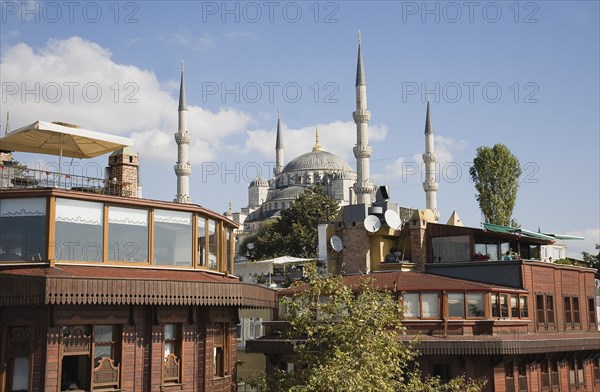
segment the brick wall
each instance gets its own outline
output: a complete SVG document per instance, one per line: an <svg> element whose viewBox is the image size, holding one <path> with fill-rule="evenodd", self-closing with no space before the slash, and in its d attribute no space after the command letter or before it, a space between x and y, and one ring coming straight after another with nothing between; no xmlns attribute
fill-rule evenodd
<svg viewBox="0 0 600 392"><path fill-rule="evenodd" d="M110 179L114 178L123 185L122 192L123 196L137 197L138 172L139 164L139 159L137 156L129 155L112 155L109 157Z"/></svg>

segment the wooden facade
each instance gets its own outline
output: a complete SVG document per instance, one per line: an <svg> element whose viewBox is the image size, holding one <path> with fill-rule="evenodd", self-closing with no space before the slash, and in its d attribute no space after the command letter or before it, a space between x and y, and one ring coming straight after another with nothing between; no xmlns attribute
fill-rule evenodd
<svg viewBox="0 0 600 392"><path fill-rule="evenodd" d="M51 189L0 191L0 229L2 233L0 260L0 391L231 391L236 390L236 329L239 308L274 308L276 304L275 292L269 289L242 283L234 275L232 257L234 223L223 216L196 206ZM57 205L59 200L74 200L74 210L91 202L101 218L92 229L87 215L77 218L75 231L101 233L92 239L100 252L92 252L95 261L66 257L55 249L66 238L58 230L58 218ZM142 227L139 254L131 260L114 256L115 247L108 240L118 234L127 237L127 232L114 230L109 211L115 211L126 217L130 210L145 217L137 225ZM157 213L167 217L171 210L174 222L182 216L186 228L182 235L158 236ZM33 237L26 230L38 231L43 243L30 260L32 245L25 242ZM14 225L10 218L37 216L39 226L31 229L25 219ZM38 213L26 211L32 201L47 201ZM163 253L162 258L152 254L159 250Z"/></svg>

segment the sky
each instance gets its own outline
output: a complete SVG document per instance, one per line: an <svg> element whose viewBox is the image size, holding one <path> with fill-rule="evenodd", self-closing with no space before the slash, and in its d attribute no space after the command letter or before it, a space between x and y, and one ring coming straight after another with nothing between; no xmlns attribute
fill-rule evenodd
<svg viewBox="0 0 600 392"><path fill-rule="evenodd" d="M258 175L270 179L274 163L277 110L281 113L286 162L312 149L317 126L323 149L339 155L355 168L356 127L353 121L358 34L360 29L370 111L371 177L378 185L389 185L392 200L406 207L425 208L425 196L422 186L426 94L430 97L436 149L440 163L438 205L444 223L455 209L467 226L479 227L482 219L468 171L478 147L504 143L519 160L523 171L513 215L525 229L584 236L585 241L568 241L568 254L577 258L600 242L600 2L594 1L205 1L0 1L0 125L4 133L8 111L12 130L39 120L69 122L89 129L132 138L140 157L144 198L172 201L176 192L175 164L178 96L181 61L185 61L185 78L189 115L191 174L190 185L192 201L222 214L231 202L235 212L247 205L247 186ZM107 156L91 160L63 159L63 172L102 177ZM16 153L14 158L37 168L57 167L58 157Z"/></svg>

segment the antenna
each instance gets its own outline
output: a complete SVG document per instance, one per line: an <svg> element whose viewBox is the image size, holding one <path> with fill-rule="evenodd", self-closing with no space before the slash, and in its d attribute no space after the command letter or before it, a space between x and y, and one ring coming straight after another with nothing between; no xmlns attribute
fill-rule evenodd
<svg viewBox="0 0 600 392"><path fill-rule="evenodd" d="M374 215L368 215L364 220L364 226L366 230L372 233L373 233L377 232L380 228L381 227L381 223L378 217Z"/></svg>
<svg viewBox="0 0 600 392"><path fill-rule="evenodd" d="M385 222L389 225L388 226L393 229L396 230L400 229L402 224L401 220L399 216L395 211L387 209L384 215Z"/></svg>
<svg viewBox="0 0 600 392"><path fill-rule="evenodd" d="M343 243L339 236L333 235L330 240L330 244L333 250L338 253L343 250Z"/></svg>

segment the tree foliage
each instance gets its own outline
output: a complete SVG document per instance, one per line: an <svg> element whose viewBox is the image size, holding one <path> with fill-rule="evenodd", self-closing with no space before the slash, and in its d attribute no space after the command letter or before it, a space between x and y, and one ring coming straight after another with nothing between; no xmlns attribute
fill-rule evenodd
<svg viewBox="0 0 600 392"><path fill-rule="evenodd" d="M599 254L594 255L587 252L582 252L582 257L586 265L592 268L593 268L597 269L596 274L596 279L600 279L600 244L595 244L595 248L598 253Z"/></svg>
<svg viewBox="0 0 600 392"><path fill-rule="evenodd" d="M379 291L371 278L364 278L357 287L348 287L341 277L318 278L315 267L307 266L309 283L299 288L297 294L283 301L287 309L290 326L282 336L293 343L296 356L296 366L292 372L277 370L260 380L261 391L274 392L321 392L356 391L371 392L480 391L485 382L480 381L467 381L463 378L457 378L450 383L443 385L438 378L422 378L414 362L418 354L414 347L416 341L404 342L399 338L407 333L402 323L403 309L401 303L387 292Z"/></svg>
<svg viewBox="0 0 600 392"><path fill-rule="evenodd" d="M478 193L476 197L483 215L485 223L491 223L506 226L510 225L511 217L516 201L516 196L519 186L519 177L522 171L518 160L504 144L497 144L492 147L481 146L477 148L477 154L469 171Z"/></svg>
<svg viewBox="0 0 600 392"><path fill-rule="evenodd" d="M320 187L313 187L305 190L292 204L290 208L282 210L279 219L272 222L266 222L259 230L256 235L249 236L241 244L240 253L248 256L249 260L255 260L283 256L289 256L311 258L317 257L318 234L317 229L318 224L335 218L339 210L339 206L336 201L328 197ZM248 249L249 242L253 244L252 249Z"/></svg>

